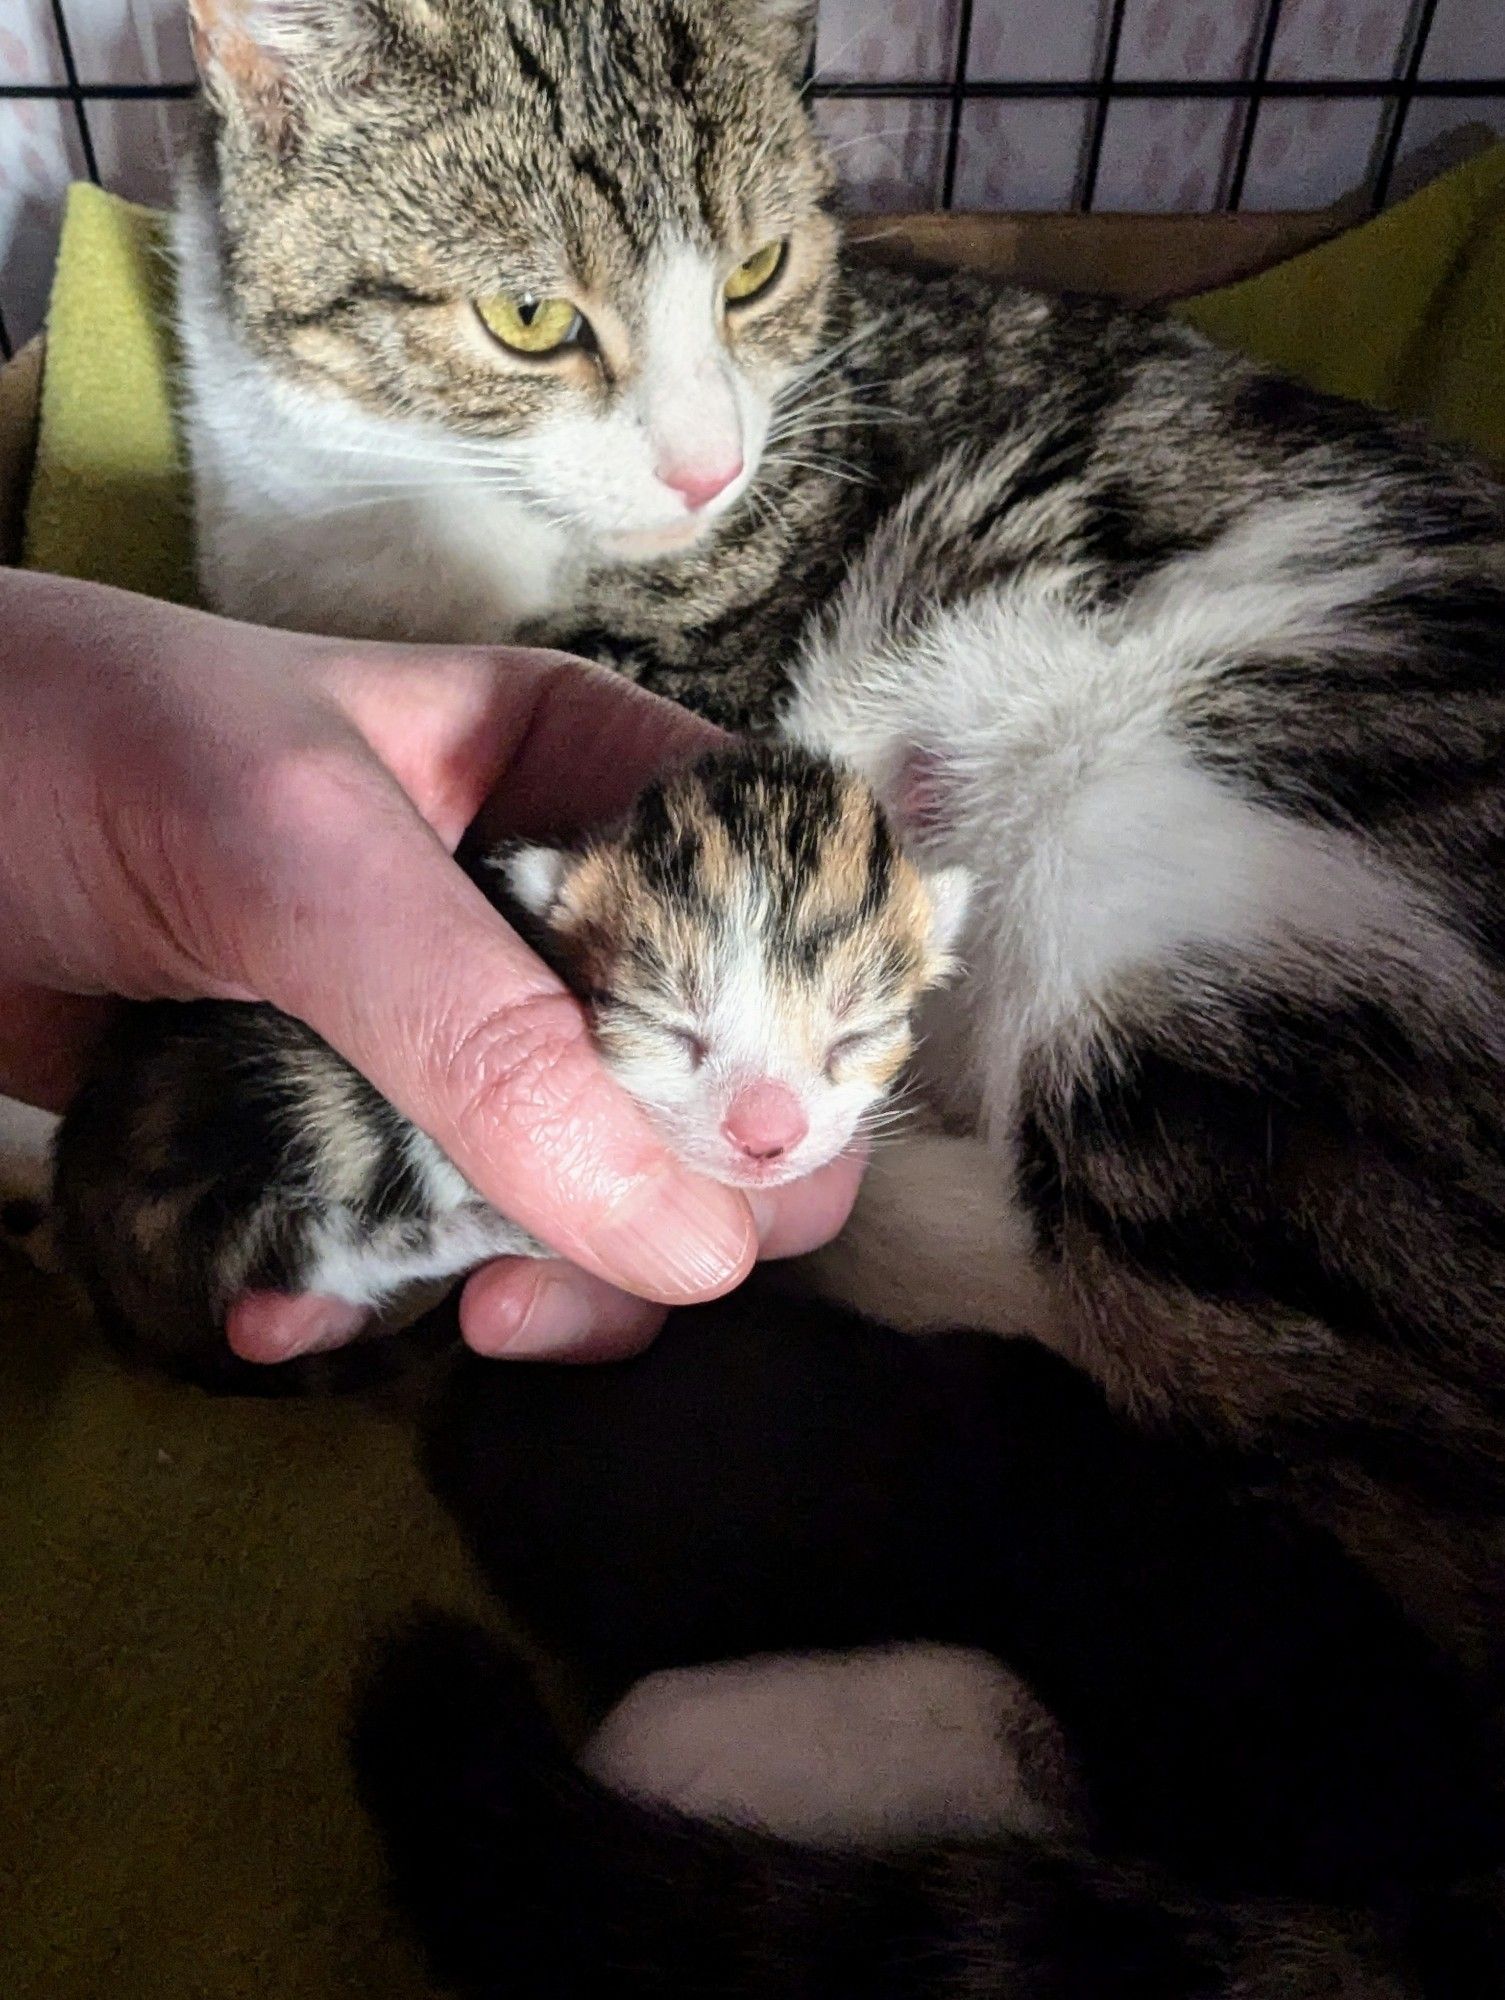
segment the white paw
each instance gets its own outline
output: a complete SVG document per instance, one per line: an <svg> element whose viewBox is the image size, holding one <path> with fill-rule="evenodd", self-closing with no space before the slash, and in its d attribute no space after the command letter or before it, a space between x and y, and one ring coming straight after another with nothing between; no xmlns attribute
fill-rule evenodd
<svg viewBox="0 0 1505 2000"><path fill-rule="evenodd" d="M698 1817L758 1825L791 1840L812 1844L899 1844L922 1838L975 1836L1007 1830L1049 1837L1074 1817L1061 1775L1046 1775L1039 1740L1056 1729L1013 1676L989 1655L932 1645L909 1645L846 1654L774 1656L652 1676L638 1685L608 1717L584 1751L583 1766L605 1783Z"/></svg>
<svg viewBox="0 0 1505 2000"><path fill-rule="evenodd" d="M791 1276L810 1292L901 1331L917 1334L960 1327L1012 1336L1028 1334L1049 1344L1058 1337L1058 1310L1035 1248L1029 1219L1017 1202L1008 1167L979 1139L919 1133L875 1154L849 1224L833 1244L792 1266Z"/></svg>

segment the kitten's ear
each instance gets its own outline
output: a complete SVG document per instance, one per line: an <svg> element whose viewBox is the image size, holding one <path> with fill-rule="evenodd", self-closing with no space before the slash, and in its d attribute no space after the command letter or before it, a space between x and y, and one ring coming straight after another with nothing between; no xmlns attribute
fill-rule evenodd
<svg viewBox="0 0 1505 2000"><path fill-rule="evenodd" d="M818 0L741 0L741 4L750 13L758 38L796 78L802 80L814 41Z"/></svg>
<svg viewBox="0 0 1505 2000"><path fill-rule="evenodd" d="M532 915L546 922L557 903L573 858L562 850L541 846L529 846L515 849L496 863L517 903Z"/></svg>
<svg viewBox="0 0 1505 2000"><path fill-rule="evenodd" d="M937 959L946 960L950 958L960 938L971 903L973 884L971 873L964 867L956 865L925 872L923 879L932 905L930 948Z"/></svg>

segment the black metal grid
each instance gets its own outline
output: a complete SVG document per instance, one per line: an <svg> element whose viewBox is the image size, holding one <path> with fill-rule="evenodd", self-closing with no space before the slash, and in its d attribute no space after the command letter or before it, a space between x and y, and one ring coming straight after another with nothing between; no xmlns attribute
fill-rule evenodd
<svg viewBox="0 0 1505 2000"><path fill-rule="evenodd" d="M1128 0L1109 0L1097 75L1079 80L981 81L968 74L975 0L958 0L955 62L951 77L939 80L831 81L813 74L809 90L815 99L938 101L949 106L939 192L942 207L954 205L966 107L972 101L1076 101L1090 105L1074 206L1085 213L1094 209L1109 115L1115 102L1203 99L1242 107L1217 204L1227 212L1241 209L1263 103L1285 99L1366 100L1387 106L1369 171L1368 190L1375 209L1387 200L1411 104L1424 98L1462 101L1505 96L1505 78L1425 79L1419 75L1440 0L1413 0L1392 75L1364 77L1280 79L1269 74L1280 25L1283 0L1266 0L1244 77L1230 80L1121 78L1116 72ZM172 102L193 96L193 84L84 82L75 64L63 0L50 0L65 82L53 84L0 84L0 99L47 99L72 103L85 170L97 182L100 177L88 112L91 103L130 100Z"/></svg>
<svg viewBox="0 0 1505 2000"><path fill-rule="evenodd" d="M1116 72L1128 0L1111 0L1103 33L1101 62L1096 76L1080 80L992 81L968 76L973 0L960 0L954 72L948 80L827 81L814 74L810 87L813 98L835 100L912 100L950 103L941 192L943 208L953 206L964 115L969 101L1075 101L1091 104L1074 208L1083 213L1094 209L1108 118L1114 102L1203 99L1241 106L1243 110L1217 205L1229 213L1241 210L1261 106L1266 100L1366 100L1389 107L1376 144L1367 182L1371 205L1379 210L1387 199L1409 111L1417 99L1464 100L1505 97L1505 78L1425 79L1419 75L1440 0L1413 0L1392 76L1282 79L1269 75L1281 21L1283 0L1266 0L1246 75L1236 79L1121 79Z"/></svg>

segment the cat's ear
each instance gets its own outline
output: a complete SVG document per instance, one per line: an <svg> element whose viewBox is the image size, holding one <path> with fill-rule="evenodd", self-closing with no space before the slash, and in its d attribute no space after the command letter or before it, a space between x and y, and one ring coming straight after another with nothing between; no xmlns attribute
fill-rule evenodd
<svg viewBox="0 0 1505 2000"><path fill-rule="evenodd" d="M224 118L245 123L279 151L289 148L296 137L299 109L315 92L337 90L371 68L376 44L374 22L363 0L188 0L192 44L207 96Z"/></svg>
<svg viewBox="0 0 1505 2000"><path fill-rule="evenodd" d="M816 0L740 0L750 16L758 38L797 79L802 80L814 41L817 10Z"/></svg>
<svg viewBox="0 0 1505 2000"><path fill-rule="evenodd" d="M923 879L931 904L931 926L929 944L935 958L944 962L950 960L960 939L972 899L973 883L970 871L958 864L924 872Z"/></svg>
<svg viewBox="0 0 1505 2000"><path fill-rule="evenodd" d="M565 851L544 846L525 846L513 850L494 864L500 871L512 896L523 909L543 921L547 921L557 904L573 858Z"/></svg>

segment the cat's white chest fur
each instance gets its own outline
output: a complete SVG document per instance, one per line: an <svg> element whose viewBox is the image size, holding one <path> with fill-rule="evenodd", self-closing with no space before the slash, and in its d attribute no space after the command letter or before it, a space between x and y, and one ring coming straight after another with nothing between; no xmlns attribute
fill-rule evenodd
<svg viewBox="0 0 1505 2000"><path fill-rule="evenodd" d="M209 458L201 439L199 468L200 573L217 606L227 613L300 630L354 638L427 640L437 643L495 643L507 641L526 623L562 608L568 556L557 534L527 509L506 500L435 492L353 502L348 511L320 506L303 514L295 494L249 492L241 473ZM297 521L296 534L307 563L288 559L289 521ZM318 469L307 467L307 493L319 491ZM232 502L225 489L234 480L240 488ZM283 473L302 469L284 460Z"/></svg>
<svg viewBox="0 0 1505 2000"><path fill-rule="evenodd" d="M1208 550L1185 557L1119 615L1082 613L1057 582L1012 584L919 618L893 589L905 570L881 534L853 572L833 617L806 649L786 725L797 739L853 762L900 808L917 758L925 775L924 841L936 862L965 865L976 883L963 950L967 980L936 1003L919 1063L927 1094L959 1138L925 1135L876 1159L856 1215L840 1245L808 1268L819 1289L899 1326L966 1324L1054 1336L1059 1307L1010 1184L1022 1092L1039 1068L1080 1073L1107 1055L1126 989L1194 964L1207 1008L1258 979L1324 997L1384 966L1390 979L1450 986L1458 998L1488 989L1467 946L1420 888L1355 835L1290 816L1197 759L1186 715L1240 654L1287 638L1316 644L1356 598L1401 574L1369 565L1291 574L1292 551L1319 546L1322 524L1297 505L1256 517Z"/></svg>
<svg viewBox="0 0 1505 2000"><path fill-rule="evenodd" d="M514 495L515 481L498 450L431 426L366 415L351 403L304 390L282 379L242 345L215 294L214 224L200 197L187 196L175 219L180 285L180 326L193 420L189 430L199 571L206 598L219 611L258 622L347 637L463 643L505 642L523 624L565 608L580 570L568 532Z"/></svg>

